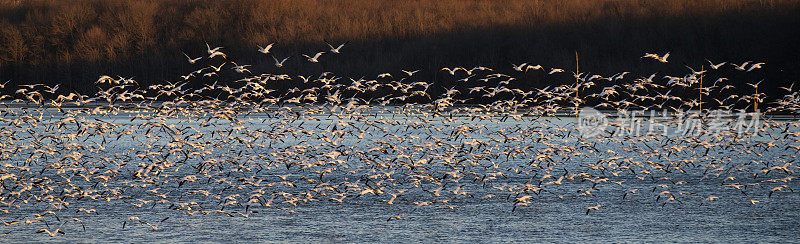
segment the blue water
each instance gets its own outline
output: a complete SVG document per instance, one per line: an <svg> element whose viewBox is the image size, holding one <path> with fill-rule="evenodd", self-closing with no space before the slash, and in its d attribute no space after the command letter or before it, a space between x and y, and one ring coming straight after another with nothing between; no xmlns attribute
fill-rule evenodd
<svg viewBox="0 0 800 244"><path fill-rule="evenodd" d="M125 197L97 200L65 198L69 205L37 219L35 215L56 208L28 197L28 203L4 201L2 220L22 222L0 227L3 242L266 242L721 242L795 242L800 228L800 195L797 181L773 182L768 180L794 178L796 152L785 146L797 144L794 135L777 140L767 135L782 135L781 128L767 129L765 134L741 142L744 146L734 146L730 137L700 139L720 143L707 151L681 137L671 136L646 141L644 136L603 141L578 139L574 130L576 119L558 117L475 120L468 117L418 117L408 114L394 114L389 112L340 119L327 115L306 115L298 121L258 114L240 117L241 125L214 120L206 127L196 118L169 117L161 122L183 132L179 134L144 127L147 121L131 118L132 113L101 116L80 115L83 124L113 122L112 129L72 140L52 141L24 134L25 129L6 126L4 130L16 130L15 141L38 146L26 148L16 145L5 148L22 148L14 154L4 153L3 164L20 165L26 158L36 161L25 171L4 168L33 183L39 178L57 179L72 176L71 181L85 189L99 189L94 194ZM61 172L41 167L74 151L83 153L82 163L66 167L82 170ZM149 152L167 152L177 137L186 151L209 151L202 157L184 157L179 151L166 157L154 156L152 162L135 155ZM62 134L79 130L78 124L66 124L62 131L44 126L29 129L31 135ZM132 175L155 161L166 169L159 173L150 172L145 181ZM591 167L604 160L605 167L625 166L652 172L652 177L623 169L597 170ZM279 182L285 173L294 185L246 185L239 179L262 179L264 184ZM265 191L263 199L273 201L271 207L246 203L259 188ZM281 191L299 198L310 192L314 199L294 205L282 201ZM197 172L196 166L212 157L223 161L214 169L205 168L208 178ZM48 157L32 151L44 145L63 149ZM94 178L87 182L76 174L112 175L108 182ZM358 193L377 184L383 186L383 194ZM789 162L789 172L760 170ZM515 198L530 194L528 206L515 206ZM330 200L338 190L349 194L341 203ZM525 184L543 187L539 192L519 192ZM192 210L176 210L174 204L195 202ZM214 194L222 198L236 194L236 204L213 198ZM337 191L320 189L320 181L337 186ZM668 153L664 147L686 145L680 152ZM724 185L751 184L744 192ZM36 230L64 230L53 237ZM184 176L197 175L197 181L180 183ZM44 118L40 124L52 124L63 118ZM768 196L771 188L782 185L789 187ZM392 194L404 191L391 205L387 204ZM96 209L96 213L75 213L79 208ZM461 128L471 128L456 138L451 135ZM472 196L459 195L449 192L459 188ZM220 178L232 183L230 188L214 181ZM464 145L474 139L485 143L480 146ZM337 129L347 133L332 135L331 128L338 123ZM775 140L776 147L754 146ZM213 194L208 197L190 191L204 190ZM546 184L565 175L562 184ZM407 165L418 160L428 160L413 168ZM548 155L549 160L533 161L539 155ZM647 146L660 148L658 152L644 150ZM321 156L336 150L343 155ZM342 186L358 181L358 188ZM439 197L430 193L442 186ZM134 215L145 222L126 220ZM589 189L592 195L583 195L578 191ZM458 177L441 178L454 171ZM315 171L331 170L321 177ZM425 207L414 203L434 201ZM595 185L589 180L608 179ZM599 209L586 212L587 208L598 205ZM102 144L104 148L94 149L89 146ZM286 162L299 163L287 169ZM714 201L706 201L709 196L720 197ZM694 164L676 163L687 159ZM485 182L487 174L496 178ZM667 189L676 199L668 199ZM224 207L225 214L214 213ZM661 164L667 171L655 169ZM624 194L635 188L637 193ZM784 121L784 127L795 121ZM117 136L128 129L131 133ZM472 157L481 154L488 158Z"/></svg>

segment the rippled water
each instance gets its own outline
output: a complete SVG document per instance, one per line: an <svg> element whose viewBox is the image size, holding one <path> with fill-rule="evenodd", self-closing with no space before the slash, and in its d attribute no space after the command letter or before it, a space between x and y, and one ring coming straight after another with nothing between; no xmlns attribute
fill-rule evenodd
<svg viewBox="0 0 800 244"><path fill-rule="evenodd" d="M684 180L691 183L671 189L689 192L682 202L657 200L659 189L655 188L659 180L641 181L632 177L618 177L624 184L599 184L594 196L577 197L574 190L587 187L587 182L566 182L555 194L543 193L535 196L530 206L514 208L513 193L504 193L490 187L529 181L535 176L508 173L488 186L466 181L462 184L473 197L455 198L450 206L418 206L409 203L429 199L430 195L418 193L405 196L402 204L389 205L380 200L385 198L369 194L340 203L329 201L311 202L292 208L294 214L275 208L259 208L247 218L216 214L187 216L186 211L173 211L162 205L146 204L141 208L131 206L134 201L79 201L69 206L65 213L74 213L77 208L95 208L98 214L80 214L83 225L75 222L22 224L0 227L0 232L9 234L0 238L5 242L61 241L66 242L197 242L260 242L267 241L310 242L522 242L536 241L569 242L625 242L793 242L800 231L800 192L778 192L768 198L766 190L755 190L746 195L738 191L722 187L723 179L709 179L696 169L685 167L686 173L672 175L672 181ZM486 126L488 131L533 126L530 120L474 121L463 119L463 123ZM109 136L106 147L114 153L144 146L135 140L113 140L114 136ZM562 158L558 168L574 172L582 169L590 158L577 160ZM543 118L542 122L549 128L563 128L575 126L573 118ZM381 134L361 140L343 140L342 144L370 146L372 141L388 139ZM612 150L631 158L640 157L639 152L623 152L618 146L597 144L599 151ZM143 220L157 225L157 232L141 224L128 222L123 229L123 221L132 215ZM310 129L321 124L329 125L331 120L320 116L321 121L293 122L297 126ZM760 159L768 160L772 157L786 157L787 150L780 147L763 153ZM246 125L267 128L268 124L279 120L252 114L251 119L262 122ZM59 226L66 234L53 237L35 231L42 228L54 229ZM129 114L97 118L125 125ZM425 137L432 134L428 131L410 129L402 135ZM716 148L709 153L736 158L735 152ZM506 167L525 167L526 160L512 160ZM197 126L197 122L183 122L176 120L167 122L187 126ZM160 192L187 191L186 187L170 189L161 188ZM334 172L328 179L347 177L341 172ZM710 195L720 196L718 201L702 201ZM622 196L629 189L639 189L640 193ZM599 210L586 213L586 208L600 204ZM800 190L796 180L788 183L791 188ZM297 144L302 142L286 140L281 145ZM747 161L756 156L743 155L741 160ZM276 168L271 174L280 174L286 172ZM392 129L405 129L406 125L395 125ZM386 220L397 215L402 216L400 220ZM477 132L469 138L482 138ZM436 120L427 127L438 127ZM17 215L25 213L26 209L19 209ZM208 189L214 189L213 183L208 183ZM565 143L572 143L573 138L567 138ZM758 200L753 205L748 199ZM187 172L185 168L175 173ZM675 161L683 156L675 155ZM410 124L415 119L407 118ZM545 146L530 143L535 147Z"/></svg>

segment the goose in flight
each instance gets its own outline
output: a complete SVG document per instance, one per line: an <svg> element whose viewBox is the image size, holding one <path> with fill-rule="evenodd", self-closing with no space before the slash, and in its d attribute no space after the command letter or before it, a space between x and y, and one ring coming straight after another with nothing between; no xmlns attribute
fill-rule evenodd
<svg viewBox="0 0 800 244"><path fill-rule="evenodd" d="M793 83L789 86L787 87L783 86L785 87L779 87L779 89L786 90L784 91L791 92L793 89L793 85L794 87L795 83Z"/></svg>
<svg viewBox="0 0 800 244"><path fill-rule="evenodd" d="M323 54L326 52L318 52L312 57L308 55L304 54L302 54L302 56L306 57L309 62L317 63L319 62L318 58Z"/></svg>
<svg viewBox="0 0 800 244"><path fill-rule="evenodd" d="M766 64L764 63L755 63L757 64L753 64L745 71L748 72L749 72L755 69L763 68L762 67L762 65Z"/></svg>
<svg viewBox="0 0 800 244"><path fill-rule="evenodd" d="M758 89L758 87L763 80L760 81L754 84L750 83L746 83L746 85L752 86L753 88Z"/></svg>
<svg viewBox="0 0 800 244"><path fill-rule="evenodd" d="M118 84L117 80L116 80L109 76L105 75L103 75L94 83L99 84L107 83L112 84Z"/></svg>
<svg viewBox="0 0 800 244"><path fill-rule="evenodd" d="M41 229L36 232L37 233L47 233L51 237L55 237L55 235L60 233L61 234L66 234L63 230L59 229L55 229L57 230L51 232L50 230L45 229Z"/></svg>
<svg viewBox="0 0 800 244"><path fill-rule="evenodd" d="M396 216L391 216L387 219L387 223L388 222L395 219L398 220L404 219L402 217L402 215L394 215Z"/></svg>
<svg viewBox="0 0 800 244"><path fill-rule="evenodd" d="M249 69L246 68L250 66L251 65L239 65L234 62L232 62L234 65L233 69L237 72L239 73L243 73L246 72L251 73ZM224 63L223 64L224 66ZM220 67L221 69L221 66Z"/></svg>
<svg viewBox="0 0 800 244"><path fill-rule="evenodd" d="M348 42L343 43L334 48L334 46L328 42L326 40L325 42L329 47L331 52L333 53L340 54L341 52L340 53L341 48L343 48Z"/></svg>
<svg viewBox="0 0 800 244"><path fill-rule="evenodd" d="M529 65L527 63L523 63L519 65L516 65L512 63L512 66L514 70L522 72L526 70L525 67Z"/></svg>
<svg viewBox="0 0 800 244"><path fill-rule="evenodd" d="M531 69L538 70L540 70L544 68L540 65L537 65L533 66L529 65L525 68L525 72L526 72Z"/></svg>
<svg viewBox="0 0 800 244"><path fill-rule="evenodd" d="M274 43L270 43L270 44L264 47L258 46L258 51L264 54L266 54L270 53L270 49L273 47Z"/></svg>
<svg viewBox="0 0 800 244"><path fill-rule="evenodd" d="M225 62L221 64L218 66L214 66L212 65L208 66L216 71L214 72L219 72L221 69L227 62Z"/></svg>
<svg viewBox="0 0 800 244"><path fill-rule="evenodd" d="M216 52L223 48L224 47L216 47L212 49L208 43L206 43L208 53L211 54L214 52Z"/></svg>
<svg viewBox="0 0 800 244"><path fill-rule="evenodd" d="M551 71L547 74L551 75L557 73L564 72L564 70L562 69L555 68L551 68Z"/></svg>
<svg viewBox="0 0 800 244"><path fill-rule="evenodd" d="M279 68L282 67L283 67L284 63L290 58L288 57L287 57L281 60L282 61L278 61L278 59L273 56L272 56L275 61L275 66Z"/></svg>
<svg viewBox="0 0 800 244"><path fill-rule="evenodd" d="M45 92L53 94L55 94L58 89L59 89L60 85L61 84L58 84L53 87L51 87L45 86L46 89L43 91Z"/></svg>
<svg viewBox="0 0 800 244"><path fill-rule="evenodd" d="M645 54L642 58L652 58L662 63L666 63L668 62L667 59L669 57L670 53L669 52L660 57L658 54L646 53Z"/></svg>
<svg viewBox="0 0 800 244"><path fill-rule="evenodd" d="M455 73L459 70L464 68L459 67L451 68L453 69L446 67L445 67L440 70L442 71L446 71L450 73L450 75L455 75Z"/></svg>
<svg viewBox="0 0 800 244"><path fill-rule="evenodd" d="M187 59L190 64L195 64L198 60L202 59L202 56L197 58L192 58L186 54L187 53L182 52Z"/></svg>
<svg viewBox="0 0 800 244"><path fill-rule="evenodd" d="M599 208L602 206L598 204L599 205L587 207L586 211L586 215L588 215L590 210L600 211L599 210Z"/></svg>
<svg viewBox="0 0 800 244"><path fill-rule="evenodd" d="M216 47L212 49L208 44L209 43L206 43L207 47L207 51L209 55L209 58L212 58L216 56L221 56L224 58L226 58L226 54L225 54L220 51L218 51L224 47Z"/></svg>
<svg viewBox="0 0 800 244"><path fill-rule="evenodd" d="M748 70L745 68L750 62L751 64L751 61L748 61L744 62L744 63L740 65L732 64L735 68L737 70L744 71Z"/></svg>
<svg viewBox="0 0 800 244"><path fill-rule="evenodd" d="M706 60L714 70L718 69L722 66L728 62L724 62L716 64L712 63L710 60L706 59Z"/></svg>
<svg viewBox="0 0 800 244"><path fill-rule="evenodd" d="M402 70L401 71L405 73L410 77L414 75L416 73L420 71L418 70L410 71Z"/></svg>

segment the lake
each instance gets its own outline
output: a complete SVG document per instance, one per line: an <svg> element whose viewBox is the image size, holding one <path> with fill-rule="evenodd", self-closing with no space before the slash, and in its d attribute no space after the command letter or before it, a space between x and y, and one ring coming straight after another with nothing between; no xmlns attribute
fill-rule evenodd
<svg viewBox="0 0 800 244"><path fill-rule="evenodd" d="M5 242L232 242L561 242L792 242L800 229L800 195L791 189L800 189L795 178L799 122L795 120L763 118L757 132L739 134L734 119L725 122L725 128L712 135L704 118L698 134L679 133L683 124L674 115L660 121L665 134L647 132L627 133L613 128L627 128L627 122L611 116L599 136L583 137L581 116L520 116L516 113L458 111L440 114L413 107L279 107L264 111L238 111L164 107L156 111L110 109L111 113L88 113L93 109L6 109L2 118L19 122L4 123L2 160L4 177L0 220L20 222L0 227ZM644 119L637 128L648 128L657 121ZM63 230L64 234L37 233L39 229Z"/></svg>

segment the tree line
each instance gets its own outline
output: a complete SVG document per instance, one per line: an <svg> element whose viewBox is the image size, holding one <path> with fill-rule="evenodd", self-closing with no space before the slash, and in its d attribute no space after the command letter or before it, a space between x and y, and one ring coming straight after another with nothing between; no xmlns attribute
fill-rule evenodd
<svg viewBox="0 0 800 244"><path fill-rule="evenodd" d="M34 1L0 0L0 80L11 80L11 85L32 83L61 84L65 91L91 92L91 86L101 74L132 77L144 85L176 80L194 68L185 58L183 53L193 57L206 55L206 45L221 46L232 61L253 65L250 70L268 73L313 74L329 71L345 76L362 77L401 70L422 70L418 76L433 81L446 79L440 68L456 66L485 66L510 71L513 63L530 62L552 67L611 74L624 71L683 71L687 67L697 68L707 64L705 60L740 62L751 60L768 63L757 78L767 79L767 90L796 80L800 75L800 27L800 1L786 0L536 0L427 0L405 1L375 0L302 0L290 1L268 0L217 1L207 0L127 0L119 1L85 0L68 1L46 0ZM326 41L335 44L348 42L340 55L325 56L319 63L308 63L301 55L327 50ZM664 67L638 58L646 52L672 53L672 65ZM549 81L532 77L524 81L531 87L547 86ZM257 47L276 43L269 55L257 52ZM275 67L272 56L289 59L284 67ZM576 68L576 51L580 59Z"/></svg>

